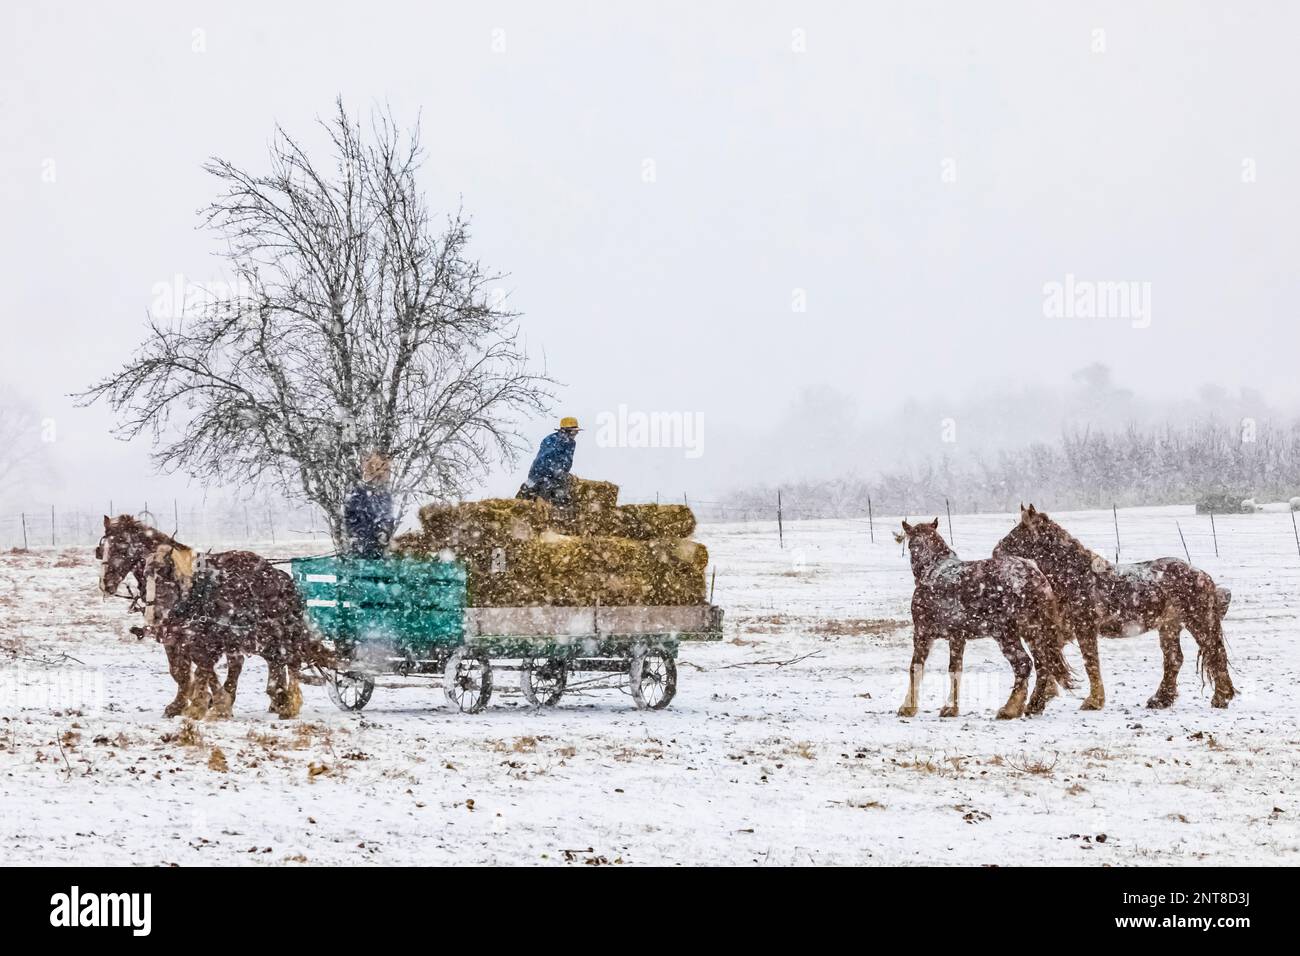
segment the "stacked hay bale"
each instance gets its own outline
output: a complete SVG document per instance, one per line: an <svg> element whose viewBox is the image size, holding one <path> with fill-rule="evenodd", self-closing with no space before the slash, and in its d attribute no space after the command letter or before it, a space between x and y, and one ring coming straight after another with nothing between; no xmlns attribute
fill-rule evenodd
<svg viewBox="0 0 1300 956"><path fill-rule="evenodd" d="M689 539L695 528L694 515L683 505L617 505L617 485L571 478L571 506L557 509L545 502L495 498L456 505L427 505L419 511L422 530L397 537L393 546L399 553L427 557L450 551L467 564L469 599L470 606L575 606L688 605L704 603L707 548Z"/></svg>

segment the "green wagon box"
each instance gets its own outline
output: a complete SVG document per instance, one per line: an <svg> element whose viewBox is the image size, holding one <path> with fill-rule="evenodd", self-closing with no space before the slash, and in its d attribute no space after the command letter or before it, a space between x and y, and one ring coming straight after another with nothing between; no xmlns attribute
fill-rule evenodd
<svg viewBox="0 0 1300 956"><path fill-rule="evenodd" d="M431 561L405 558L357 559L327 557L293 560L292 573L305 605L310 625L342 646L382 642L418 659L439 651L454 648L462 644L467 590L465 568L457 562Z"/></svg>

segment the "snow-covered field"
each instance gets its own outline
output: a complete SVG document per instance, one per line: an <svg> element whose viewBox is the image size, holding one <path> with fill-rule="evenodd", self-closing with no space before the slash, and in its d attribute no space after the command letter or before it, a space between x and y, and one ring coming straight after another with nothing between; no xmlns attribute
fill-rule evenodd
<svg viewBox="0 0 1300 956"><path fill-rule="evenodd" d="M773 525L711 525L699 531L717 566L716 602L727 609L726 642L685 648L676 700L666 712L639 712L615 689L570 698L540 713L500 687L488 712L455 713L431 683L380 689L361 715L338 712L320 688L308 687L301 721L280 721L265 711L264 670L257 660L246 666L233 720L189 726L159 716L173 692L161 649L130 637L125 602L100 600L89 549L0 554L0 862L8 864L592 864L935 864L1293 864L1299 863L1300 682L1300 565L1289 514L1219 516L1216 559L1207 520L1185 507L1120 511L1123 560L1182 554L1178 521L1195 561L1235 593L1226 628L1239 696L1228 711L1213 710L1195 672L1190 635L1177 704L1166 712L1142 707L1160 678L1156 635L1102 642L1108 704L1100 714L1076 709L1085 690L1054 700L1043 717L1007 723L992 719L1009 690L1010 671L991 642L967 648L963 716L942 721L937 714L946 686L946 645L932 655L918 717L898 719L910 646L911 571L882 518L871 543L865 520L787 524L783 550ZM1011 516L955 516L956 548L967 558L984 556L1012 523ZM1053 515L1092 547L1114 553L1110 512Z"/></svg>

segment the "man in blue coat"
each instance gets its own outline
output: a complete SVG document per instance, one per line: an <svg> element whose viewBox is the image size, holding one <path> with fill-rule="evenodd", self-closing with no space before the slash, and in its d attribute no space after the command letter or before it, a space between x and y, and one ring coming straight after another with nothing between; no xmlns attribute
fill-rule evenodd
<svg viewBox="0 0 1300 956"><path fill-rule="evenodd" d="M580 430L577 419L573 417L563 417L560 422L559 428L544 439L517 497L527 499L540 498L556 505L567 505L569 501L569 475L576 446L576 435Z"/></svg>
<svg viewBox="0 0 1300 956"><path fill-rule="evenodd" d="M391 463L387 457L377 452L368 457L362 464L362 481L349 492L343 507L343 519L345 538L344 555L363 558L377 558L382 557L394 532L396 523L393 511L393 501L389 486Z"/></svg>

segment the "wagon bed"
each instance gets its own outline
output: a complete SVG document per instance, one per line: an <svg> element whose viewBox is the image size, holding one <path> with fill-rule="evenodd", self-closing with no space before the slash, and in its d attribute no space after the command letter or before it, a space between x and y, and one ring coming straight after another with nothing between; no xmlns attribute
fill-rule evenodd
<svg viewBox="0 0 1300 956"><path fill-rule="evenodd" d="M676 691L676 659L680 642L721 640L723 611L711 605L611 607L467 607L466 571L460 562L391 557L377 560L329 558L293 560L292 573L305 603L309 624L332 643L346 666L325 677L331 699L344 710L360 710L370 701L377 676L440 677L448 699L464 712L479 712L488 705L498 672L517 672L521 693L535 706L554 706L566 692L611 685L627 691L638 708L661 709L670 703ZM575 683L570 677L587 674Z"/></svg>

